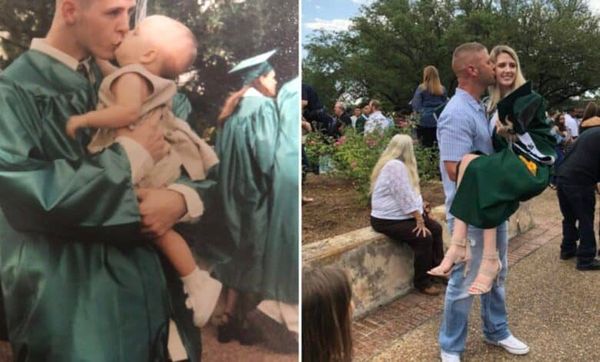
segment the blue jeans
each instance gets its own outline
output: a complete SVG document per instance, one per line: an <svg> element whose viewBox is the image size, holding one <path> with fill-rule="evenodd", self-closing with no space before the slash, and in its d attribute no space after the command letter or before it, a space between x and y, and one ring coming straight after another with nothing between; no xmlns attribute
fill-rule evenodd
<svg viewBox="0 0 600 362"><path fill-rule="evenodd" d="M468 226L468 237L471 241L471 253L470 270L464 275L465 263L456 265L453 269L446 291L442 321L439 334L439 344L443 351L454 354L460 354L464 351L468 327L468 320L474 296L469 295L467 291L477 274L481 262L483 247L483 230ZM502 264L498 282L494 284L490 292L481 296L481 316L483 323L483 332L486 338L492 341L499 341L511 335L508 325L505 301L505 291L504 284L507 274L507 257L508 235L507 224L506 222L497 227L497 246ZM449 229L452 230L454 219L450 219L448 223Z"/></svg>

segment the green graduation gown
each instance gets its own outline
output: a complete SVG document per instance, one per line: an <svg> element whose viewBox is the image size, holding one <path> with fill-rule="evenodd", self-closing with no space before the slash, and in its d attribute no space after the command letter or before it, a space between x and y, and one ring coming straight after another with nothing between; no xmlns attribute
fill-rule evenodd
<svg viewBox="0 0 600 362"><path fill-rule="evenodd" d="M74 141L65 135L65 123L70 115L79 114L95 109L98 83L93 85L63 64L38 51L29 50L13 62L0 76L0 273L0 278L9 338L17 361L164 361L167 357L168 318L174 317L192 362L200 355L199 333L192 325L191 311L185 309L181 287L175 275L147 240L139 236L140 218L136 197L132 187L129 162L122 148L116 143L100 154L88 155L85 147L90 135L83 135ZM179 180L201 193L211 185ZM98 69L93 67L97 80L101 77Z"/></svg>
<svg viewBox="0 0 600 362"><path fill-rule="evenodd" d="M267 285L267 290L274 292L270 296L275 300L293 304L298 304L298 298L299 226L299 186L300 182L299 163L300 142L299 138L300 122L300 92L301 83L298 77L282 86L277 98L277 103L279 114L279 128L274 161L272 197L273 203L270 222L267 250L265 252L269 257L265 259L263 283Z"/></svg>
<svg viewBox="0 0 600 362"><path fill-rule="evenodd" d="M466 169L452 204L450 213L470 225L480 228L494 228L506 220L518 209L520 202L528 200L542 193L548 185L551 171L551 166L536 162L537 170L535 174L531 173L515 152L510 148L505 140L494 133L494 146L496 153L479 157L471 162ZM556 141L550 132L551 128L545 116L545 103L542 102L528 126L527 131L538 149L542 154L556 157L554 146ZM520 109L515 109L514 114L519 113Z"/></svg>
<svg viewBox="0 0 600 362"><path fill-rule="evenodd" d="M272 245L274 240L269 238L271 212L273 205L273 174L278 131L278 111L273 99L260 95L256 90L250 89L251 95L247 95L242 98L234 113L226 119L217 137L216 148L219 159L219 188L223 201L226 223L231 237L238 247L230 262L215 267L215 273L225 286L244 292L258 293L263 299L276 299L276 282L265 279L265 267L277 262L277 245Z"/></svg>

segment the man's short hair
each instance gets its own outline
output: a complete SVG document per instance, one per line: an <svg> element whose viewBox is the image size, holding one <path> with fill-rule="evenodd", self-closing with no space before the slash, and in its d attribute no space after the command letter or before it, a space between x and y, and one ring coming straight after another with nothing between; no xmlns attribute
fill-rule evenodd
<svg viewBox="0 0 600 362"><path fill-rule="evenodd" d="M455 74L463 70L463 64L459 64L459 62L462 62L467 54L471 53L475 53L487 50L487 48L483 45L477 42L471 42L465 43L460 45L456 47L453 53L452 64L452 68Z"/></svg>

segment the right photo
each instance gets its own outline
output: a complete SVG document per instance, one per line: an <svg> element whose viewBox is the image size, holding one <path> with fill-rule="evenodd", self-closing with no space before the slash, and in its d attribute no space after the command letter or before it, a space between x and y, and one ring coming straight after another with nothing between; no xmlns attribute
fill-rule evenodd
<svg viewBox="0 0 600 362"><path fill-rule="evenodd" d="M302 117L302 361L393 361L600 360L600 351L592 341L599 340L594 327L600 320L594 301L600 298L600 260L596 200L600 194L600 48L591 45L600 43L600 0L475 1L397 0L306 0L301 5Z"/></svg>

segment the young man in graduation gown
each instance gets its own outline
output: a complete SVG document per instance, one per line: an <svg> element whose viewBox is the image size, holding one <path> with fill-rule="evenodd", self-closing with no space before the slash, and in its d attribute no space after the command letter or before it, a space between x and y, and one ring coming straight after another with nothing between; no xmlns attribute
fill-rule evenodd
<svg viewBox="0 0 600 362"><path fill-rule="evenodd" d="M185 308L180 285L149 241L164 232L176 222L199 217L202 211L201 195L211 183L193 183L184 176L169 188L146 190L138 195L132 187L132 173L139 172L166 154L166 144L157 127L158 119L120 134L119 141L99 154L91 155L85 151L91 134L80 134L76 140L69 139L64 130L68 117L95 109L97 89L102 76L91 57L112 59L114 50L128 30L129 18L136 0L57 0L54 18L46 38L33 40L30 49L14 61L0 76L0 266L0 281L9 338L15 359L21 361L163 361L168 358L167 343L169 316L175 320L191 361L198 360L200 345L199 332L193 327L190 311ZM184 110L190 108L180 103L173 108L179 117L185 118Z"/></svg>

